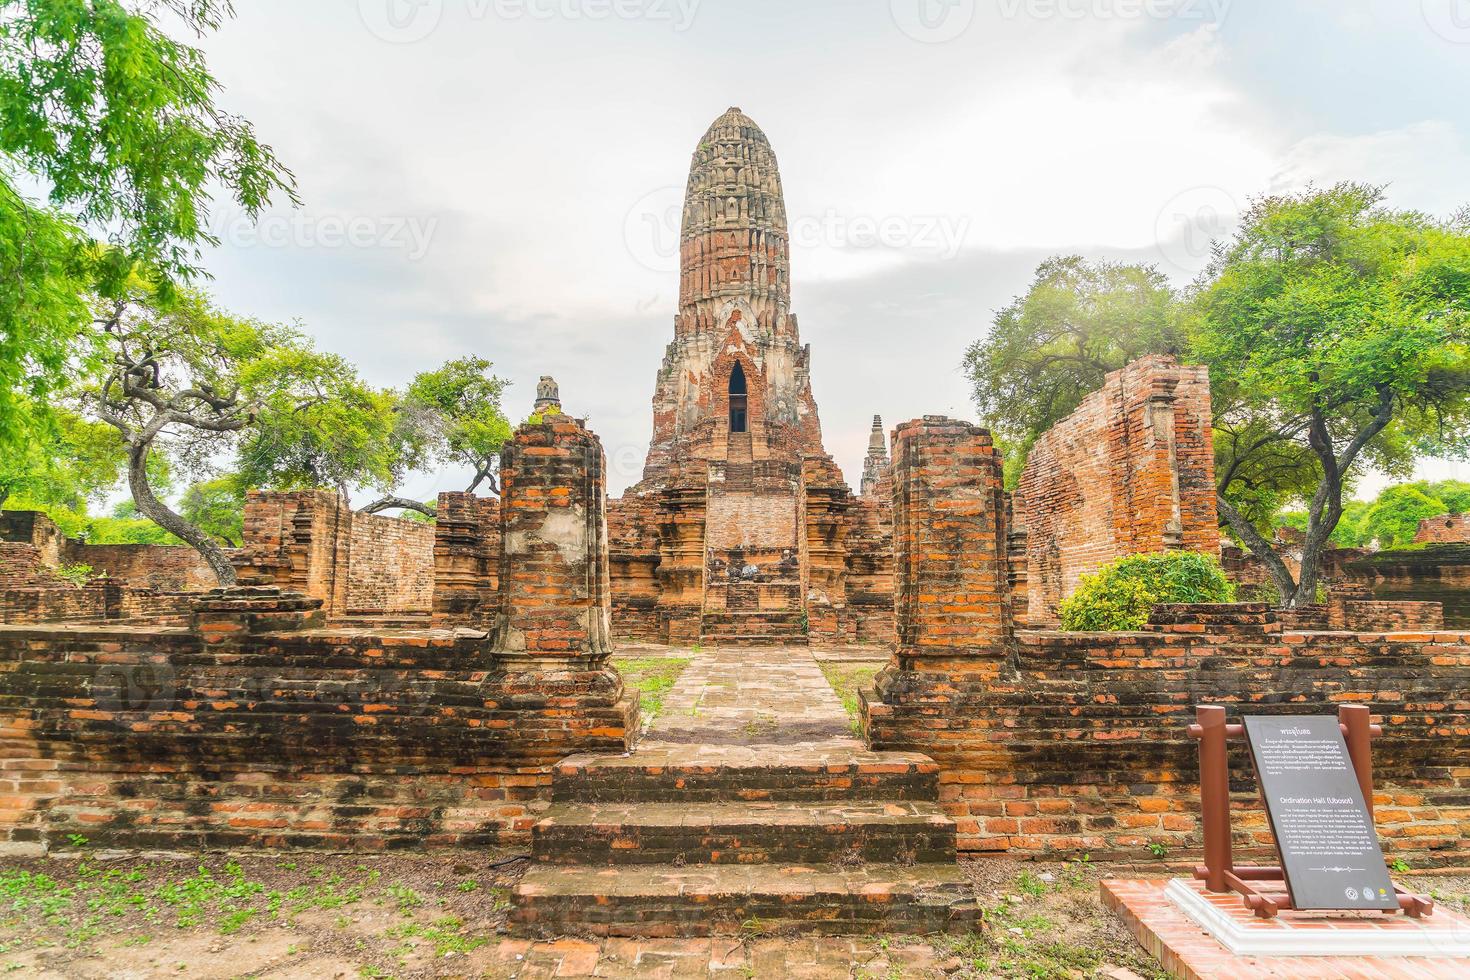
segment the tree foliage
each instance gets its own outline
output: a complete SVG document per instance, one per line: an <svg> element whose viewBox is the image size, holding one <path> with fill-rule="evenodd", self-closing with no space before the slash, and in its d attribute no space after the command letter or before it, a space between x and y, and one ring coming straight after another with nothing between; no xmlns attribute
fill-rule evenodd
<svg viewBox="0 0 1470 980"><path fill-rule="evenodd" d="M1153 606L1158 603L1213 603L1234 601L1235 591L1216 557L1195 552L1179 551L1127 556L1105 565L1096 573L1084 576L1077 591L1061 604L1060 613L1062 629L1075 631L1136 630L1146 624Z"/></svg>
<svg viewBox="0 0 1470 980"><path fill-rule="evenodd" d="M1015 477L1034 439L1074 410L1086 395L1100 387L1106 374L1147 353L1179 353L1183 345L1172 290L1156 268L1138 265L1087 262L1079 256L1054 257L1042 263L1028 292L997 313L992 330L968 349L964 365L980 416L1007 448L1007 470Z"/></svg>
<svg viewBox="0 0 1470 980"><path fill-rule="evenodd" d="M102 305L99 321L107 352L107 367L100 381L84 397L98 418L117 429L127 454L127 480L137 511L200 552L223 585L234 583L234 571L213 534L171 508L159 495L152 476L158 451L187 473L207 473L249 427L284 416L312 418L335 409L330 397L323 393L324 383L351 383L353 376L338 357L318 353L294 328L235 317L217 309L200 293L184 289L168 305L156 304L147 285L137 280L129 297Z"/></svg>
<svg viewBox="0 0 1470 980"><path fill-rule="evenodd" d="M1217 475L1220 512L1231 529L1265 562L1288 605L1311 601L1316 592L1317 556L1342 518L1346 493L1364 462L1390 473L1405 473L1423 452L1464 453L1464 423L1470 420L1470 228L1384 208L1379 188L1344 183L1327 190L1258 199L1232 242L1220 250L1194 300L1192 350L1210 367L1217 434ZM1258 518L1294 496L1305 501L1307 520L1301 574L1298 580L1261 531Z"/></svg>
<svg viewBox="0 0 1470 980"><path fill-rule="evenodd" d="M199 276L200 247L215 242L207 227L212 192L220 188L251 218L277 193L295 200L292 176L246 122L215 107L219 87L198 49L169 37L155 19L161 12L196 35L215 30L233 12L227 0L13 0L0 17L0 283L0 449L12 449L31 436L49 395L64 384L75 360L91 354L91 298L122 299L138 275L154 284L160 301L170 300L175 284Z"/></svg>

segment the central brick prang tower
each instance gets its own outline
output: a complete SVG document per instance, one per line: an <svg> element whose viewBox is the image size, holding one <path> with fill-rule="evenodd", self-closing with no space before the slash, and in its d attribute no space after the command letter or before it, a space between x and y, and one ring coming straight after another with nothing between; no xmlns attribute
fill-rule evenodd
<svg viewBox="0 0 1470 980"><path fill-rule="evenodd" d="M615 619L627 634L670 642L803 643L810 636L838 637L858 630L847 617L848 532L855 500L824 446L810 379L810 349L802 345L795 316L790 311L790 246L784 199L776 157L764 132L738 108L731 108L710 124L693 153L682 214L678 311L655 386L652 436L641 481L610 509ZM881 549L884 520L875 513L864 542ZM862 573L877 582L886 572L870 561ZM892 620L881 604L868 611L869 618Z"/></svg>
<svg viewBox="0 0 1470 980"><path fill-rule="evenodd" d="M761 129L736 107L714 120L694 151L687 185L681 225L679 305L673 336L657 378L654 402L654 431L644 473L645 481L662 482L681 455L725 456L728 435L747 436L759 457L759 444L778 440L786 456L801 451L823 454L820 425L810 387L809 349L801 346L796 318L790 312L789 237L782 186L775 154Z"/></svg>

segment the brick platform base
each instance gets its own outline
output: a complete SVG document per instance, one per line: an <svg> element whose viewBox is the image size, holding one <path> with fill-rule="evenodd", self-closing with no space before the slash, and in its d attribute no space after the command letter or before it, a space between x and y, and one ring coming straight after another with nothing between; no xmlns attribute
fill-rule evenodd
<svg viewBox="0 0 1470 980"><path fill-rule="evenodd" d="M1470 956L1400 956L1329 955L1256 957L1235 955L1193 922L1167 894L1168 880L1106 880L1100 883L1102 903L1115 912L1138 940L1171 976L1183 980L1264 980L1268 978L1292 978L1302 980L1328 980L1410 978L1463 978L1470 975ZM1329 931L1337 935L1360 932L1426 934L1442 937L1446 949L1464 943L1470 932L1470 920L1438 907L1432 916L1417 922L1401 915L1349 916L1286 913L1273 920L1258 920L1242 909L1236 896L1221 896L1217 906L1228 914L1240 907L1238 919L1243 928L1275 931L1296 930L1314 935Z"/></svg>

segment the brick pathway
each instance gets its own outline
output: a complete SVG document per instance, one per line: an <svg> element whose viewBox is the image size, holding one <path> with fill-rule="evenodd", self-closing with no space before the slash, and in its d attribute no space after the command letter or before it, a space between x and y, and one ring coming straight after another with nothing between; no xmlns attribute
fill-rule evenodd
<svg viewBox="0 0 1470 980"><path fill-rule="evenodd" d="M513 892L512 923L523 937L550 937L562 933L648 938L761 935L964 933L976 927L980 913L971 886L956 860L954 823L938 805L938 766L920 753L870 751L851 733L846 712L807 648L715 648L698 653L664 699L663 709L630 755L582 754L565 759L552 770L552 805L533 830L533 866Z"/></svg>
<svg viewBox="0 0 1470 980"><path fill-rule="evenodd" d="M700 652L680 676L666 698L663 709L640 743L640 752L663 743L715 745L782 744L828 742L832 748L863 748L850 734L847 716L836 694L825 679L810 650L796 647L754 649L716 648Z"/></svg>

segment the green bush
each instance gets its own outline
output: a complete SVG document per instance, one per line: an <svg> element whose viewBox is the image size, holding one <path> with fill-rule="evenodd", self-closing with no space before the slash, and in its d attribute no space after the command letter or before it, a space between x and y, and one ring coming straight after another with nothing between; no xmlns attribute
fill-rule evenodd
<svg viewBox="0 0 1470 980"><path fill-rule="evenodd" d="M1235 601L1235 589L1215 557L1197 552L1178 551L1128 556L1106 565L1096 573L1084 576L1076 593L1060 605L1062 629L1076 631L1136 630L1146 624L1152 607L1158 603L1214 603Z"/></svg>

